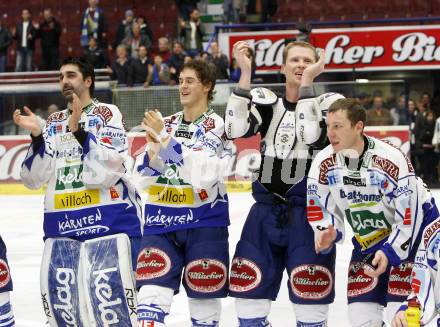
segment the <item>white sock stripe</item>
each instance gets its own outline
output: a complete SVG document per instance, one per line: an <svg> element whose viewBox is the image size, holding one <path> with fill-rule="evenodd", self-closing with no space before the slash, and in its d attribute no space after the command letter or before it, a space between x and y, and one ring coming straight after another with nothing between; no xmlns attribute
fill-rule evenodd
<svg viewBox="0 0 440 327"><path fill-rule="evenodd" d="M8 320L4 321L0 321L0 327L5 327L14 326L15 323L14 318L12 315Z"/></svg>
<svg viewBox="0 0 440 327"><path fill-rule="evenodd" d="M1 323L6 320L8 320L12 318L13 318L13 313L14 312L10 311L9 312L5 314L0 316L0 323Z"/></svg>

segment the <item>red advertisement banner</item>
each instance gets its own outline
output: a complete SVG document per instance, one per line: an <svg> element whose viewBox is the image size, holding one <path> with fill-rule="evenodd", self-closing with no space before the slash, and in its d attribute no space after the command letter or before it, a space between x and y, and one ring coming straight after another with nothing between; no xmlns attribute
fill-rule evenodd
<svg viewBox="0 0 440 327"><path fill-rule="evenodd" d="M26 155L30 141L30 137L26 136L2 136L0 139L0 184L21 184L20 173L21 165ZM228 180L248 180L252 177L252 173L259 168L261 159L259 154L260 138L258 135L247 139L238 139L234 141L234 161L227 175ZM367 127L366 133L375 137L386 139L393 144L398 147L405 153L409 153L409 132L408 127L394 126L389 126L385 127ZM143 134L135 134L129 133L129 148L131 156L135 156L142 151L145 144L145 139Z"/></svg>
<svg viewBox="0 0 440 327"><path fill-rule="evenodd" d="M354 69L363 71L417 69L440 69L440 25L430 25L428 26L407 26L375 27L336 29L317 29L312 31L310 35L310 42L317 47L325 50L326 58L326 71L350 71ZM287 31L268 31L254 32L222 33L219 37L220 46L231 58L233 44L241 39L247 41L254 50L257 72L262 73L272 73L280 68L285 41L298 35L299 31L295 30Z"/></svg>

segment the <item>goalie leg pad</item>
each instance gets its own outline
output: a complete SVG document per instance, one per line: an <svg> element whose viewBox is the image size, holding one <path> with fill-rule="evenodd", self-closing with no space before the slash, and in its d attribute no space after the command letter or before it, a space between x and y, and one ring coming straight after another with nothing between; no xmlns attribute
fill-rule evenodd
<svg viewBox="0 0 440 327"><path fill-rule="evenodd" d="M81 306L83 302L80 299L79 275L78 267L80 255L81 242L66 238L48 238L45 243L40 273L40 288L44 311L48 321L51 326L82 326L82 318L80 312L85 312Z"/></svg>
<svg viewBox="0 0 440 327"><path fill-rule="evenodd" d="M126 234L116 234L85 241L81 249L81 261L80 268L83 273L83 282L86 295L86 300L89 316L90 325L103 326L116 325L120 327L127 326L136 326L137 321L136 306L137 306L136 299L135 286L132 261L130 240Z"/></svg>
<svg viewBox="0 0 440 327"><path fill-rule="evenodd" d="M164 321L165 317L169 313L174 294L174 290L171 288L153 285L145 285L140 288L138 295L138 323L140 327L153 325L159 327L165 327Z"/></svg>
<svg viewBox="0 0 440 327"><path fill-rule="evenodd" d="M215 299L202 299L188 298L189 308L191 318L193 327L218 327L219 322L221 313L221 300L217 298Z"/></svg>
<svg viewBox="0 0 440 327"><path fill-rule="evenodd" d="M12 309L10 303L10 299L9 292L2 292L4 293L0 293L0 326L5 327L15 326L15 323L13 314Z"/></svg>

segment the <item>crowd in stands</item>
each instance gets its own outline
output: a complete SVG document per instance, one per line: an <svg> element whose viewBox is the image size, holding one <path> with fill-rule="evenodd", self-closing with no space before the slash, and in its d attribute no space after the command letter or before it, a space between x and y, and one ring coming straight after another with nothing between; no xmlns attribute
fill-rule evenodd
<svg viewBox="0 0 440 327"><path fill-rule="evenodd" d="M233 61L230 66L229 58L222 52L216 40L209 45L209 51L203 51L202 41L205 34L205 29L200 19L200 12L197 7L198 0L175 0L176 4L179 9L180 15L176 28L176 36L171 39L166 36L154 36L151 27L142 13L136 13L130 9L125 10L124 19L119 23L114 40L109 40L108 33L108 25L104 11L100 8L98 0L88 0L88 6L84 11L78 24L80 28L79 32L78 45L82 50L82 55L93 64L96 69L106 69L119 86L129 86L174 85L178 83L178 76L183 63L194 58L200 58L216 64L218 80L237 82L241 73ZM15 44L16 61L15 66L15 72L26 72L36 70L57 70L60 62L60 40L63 27L54 16L50 8L44 9L42 22L37 23L33 20L31 11L25 7L21 12L21 18L12 28L2 25L0 19L0 73L5 72L8 49ZM41 63L34 62L36 47L39 43L41 47ZM226 11L225 16L225 21L229 21L230 12ZM224 6L228 6L227 0Z"/></svg>
<svg viewBox="0 0 440 327"><path fill-rule="evenodd" d="M97 69L106 68L113 79L117 81L118 85L125 86L173 85L177 83L180 70L184 62L193 58L202 58L217 65L217 80L237 82L241 73L232 59L232 64L215 41L210 44L209 51L203 51L202 43L205 31L197 5L200 0L175 0L180 14L176 37L172 40L164 36L154 37L151 27L144 16L140 14L136 15L132 9L126 9L124 19L118 24L115 40L108 40L108 26L105 14L99 6L98 0L89 0L89 5L81 16L79 44L82 49L82 53ZM15 44L16 50L15 72L34 71L38 66L38 70L57 70L60 60L60 39L62 32L62 27L52 13L50 7L43 10L43 20L37 24L32 18L32 14L29 9L23 8L20 21L12 28L2 25L0 17L0 73L6 72L7 49ZM245 12L245 1L225 1L225 22L238 22L243 21L241 13ZM41 63L34 62L36 44L38 39L41 47ZM259 14L260 2L254 0L247 4L250 13L256 5Z"/></svg>
<svg viewBox="0 0 440 327"><path fill-rule="evenodd" d="M109 40L106 14L99 6L98 0L88 0L88 6L83 13L78 23L79 29L78 47L82 48L83 56L97 68L106 69L113 80L117 81L118 86L138 86L145 87L163 85L175 85L179 83L179 73L184 63L195 58L200 58L216 64L218 81L237 82L241 75L233 57L231 63L215 40L210 43L208 52L203 50L202 43L205 31L197 5L200 0L174 0L179 10L179 18L176 24L176 35L171 38L167 36L153 35L153 30L145 16L130 9L125 10L124 19L119 23L114 40ZM367 109L367 125L377 126L386 125L409 125L411 132L411 149L412 159L418 173L428 182L438 181L439 177L435 169L440 157L440 117L440 107L432 101L429 93L424 93L420 99L407 98L403 95L392 101L385 101L381 92L377 91L372 94L362 93L358 95L358 99ZM0 20L0 73L5 72L8 49L15 44L16 53L15 72L33 71L37 66L39 70L57 70L60 62L60 40L63 26L57 21L50 8L44 9L41 22L37 23L33 20L31 11L23 7L20 20L12 27L4 26ZM224 0L223 5L225 23L244 22L243 13L259 15L258 22L265 22L276 10L276 1L258 0ZM41 62L37 63L33 62L35 49L38 43L41 47ZM256 79L254 54L250 50L248 56L252 59L253 74L252 79Z"/></svg>
<svg viewBox="0 0 440 327"><path fill-rule="evenodd" d="M410 127L410 145L411 159L418 175L423 177L424 181L430 184L439 182L438 170L432 167L437 167L440 157L440 108L436 102L428 92L424 92L419 99L406 98L405 94L400 94L397 99L389 99L385 102L381 91L377 90L371 95L363 92L358 95L359 100L367 110L367 126L375 126L406 125Z"/></svg>

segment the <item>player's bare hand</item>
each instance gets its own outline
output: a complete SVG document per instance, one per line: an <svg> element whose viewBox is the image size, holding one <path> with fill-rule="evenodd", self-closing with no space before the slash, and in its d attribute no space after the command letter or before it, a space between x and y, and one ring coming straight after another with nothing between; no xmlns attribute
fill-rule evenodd
<svg viewBox="0 0 440 327"><path fill-rule="evenodd" d="M71 116L70 116L68 125L72 133L76 132L78 130L79 122L79 121L81 117L82 109L82 105L80 100L78 96L74 93L72 93L72 111Z"/></svg>
<svg viewBox="0 0 440 327"><path fill-rule="evenodd" d="M379 250L375 252L374 260L373 258L372 263L372 265L377 268L371 269L365 269L365 274L373 278L379 277L380 275L386 271L388 264L388 259L384 252L381 250Z"/></svg>
<svg viewBox="0 0 440 327"><path fill-rule="evenodd" d="M20 110L16 109L13 113L13 120L15 124L24 129L31 132L33 136L37 136L41 134L42 132L41 128L38 121L37 116L26 106L25 105L23 109L25 114L26 115L22 115Z"/></svg>
<svg viewBox="0 0 440 327"><path fill-rule="evenodd" d="M325 54L324 50L321 49L319 59L317 62L307 66L303 72L301 82L301 86L311 86L315 78L319 75L324 71L325 63Z"/></svg>
<svg viewBox="0 0 440 327"><path fill-rule="evenodd" d="M327 229L319 233L318 238L315 242L315 249L316 253L320 253L320 252L329 248L332 246L337 236L337 232L333 225L329 225Z"/></svg>
<svg viewBox="0 0 440 327"><path fill-rule="evenodd" d="M391 325L393 327L408 327L407 320L406 321L405 311L398 311L394 317Z"/></svg>
<svg viewBox="0 0 440 327"><path fill-rule="evenodd" d="M243 41L239 41L234 44L233 49L233 55L238 65L242 72L251 73L251 67L252 65L251 58L248 57L248 52L250 48L249 44L247 42Z"/></svg>
<svg viewBox="0 0 440 327"><path fill-rule="evenodd" d="M147 131L155 133L157 135L159 135L164 128L164 124L162 116L158 110L157 109L153 111L147 111L144 113L144 117L142 123L147 130Z"/></svg>

